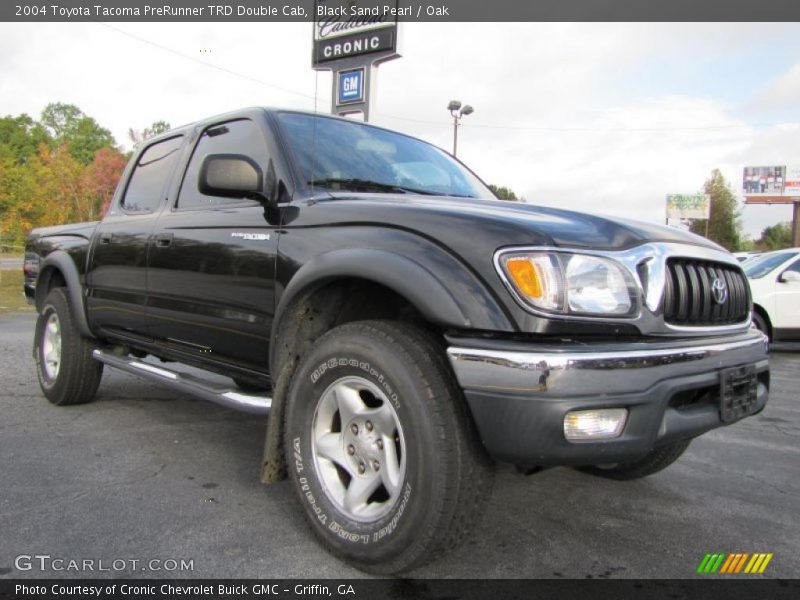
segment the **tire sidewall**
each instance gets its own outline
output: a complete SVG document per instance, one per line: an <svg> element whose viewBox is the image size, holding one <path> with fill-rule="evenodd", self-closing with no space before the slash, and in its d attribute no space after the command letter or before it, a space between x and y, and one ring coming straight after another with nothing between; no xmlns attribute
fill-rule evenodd
<svg viewBox="0 0 800 600"><path fill-rule="evenodd" d="M412 545L423 527L429 527L428 518L436 511L434 491L439 484L443 468L433 458L442 454L436 451L436 438L430 412L425 407L421 384L414 384L413 370L380 339L358 340L355 335L333 335L328 334L303 362L294 377L289 393L286 425L287 467L315 532L339 553L362 564L378 564L390 559ZM378 520L368 523L353 521L345 515L327 498L318 474L312 451L312 426L316 407L324 391L337 380L348 376L362 377L380 388L392 404L403 430L406 456L406 473L399 497L389 512Z"/></svg>
<svg viewBox="0 0 800 600"><path fill-rule="evenodd" d="M35 353L35 358L38 379L43 390L49 397L51 394L55 396L59 395L59 388L63 386L62 382L65 378L64 351L66 344L65 335L69 335L65 327L69 324L64 319L63 312L59 310L55 303L50 295L37 320L35 335L36 344ZM58 317L61 334L61 354L59 371L55 378L50 378L47 374L44 365L44 331L49 318L53 313Z"/></svg>

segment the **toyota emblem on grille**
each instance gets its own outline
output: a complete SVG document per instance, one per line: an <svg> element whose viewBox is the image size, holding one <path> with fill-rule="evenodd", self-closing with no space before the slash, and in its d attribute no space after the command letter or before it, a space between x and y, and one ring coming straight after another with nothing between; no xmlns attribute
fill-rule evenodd
<svg viewBox="0 0 800 600"><path fill-rule="evenodd" d="M724 304L728 297L728 290L726 282L720 278L715 278L712 283L712 294L714 301L718 304Z"/></svg>

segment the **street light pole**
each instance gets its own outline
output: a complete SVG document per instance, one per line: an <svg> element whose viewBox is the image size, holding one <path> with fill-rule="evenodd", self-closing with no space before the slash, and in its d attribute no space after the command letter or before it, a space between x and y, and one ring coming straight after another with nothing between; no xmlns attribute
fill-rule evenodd
<svg viewBox="0 0 800 600"><path fill-rule="evenodd" d="M457 136L458 132L459 118L453 113L453 156L455 157L457 154Z"/></svg>
<svg viewBox="0 0 800 600"><path fill-rule="evenodd" d="M458 129L462 117L473 113L474 111L473 107L469 105L464 105L462 108L462 103L457 100L453 100L448 104L448 108L453 118L453 156L457 156L457 141Z"/></svg>

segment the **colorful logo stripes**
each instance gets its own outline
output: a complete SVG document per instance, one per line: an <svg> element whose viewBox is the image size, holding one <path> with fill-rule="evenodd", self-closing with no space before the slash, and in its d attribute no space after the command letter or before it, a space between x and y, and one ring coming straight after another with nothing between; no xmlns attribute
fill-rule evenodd
<svg viewBox="0 0 800 600"><path fill-rule="evenodd" d="M707 553L699 565L696 572L699 574L762 574L773 557L773 553Z"/></svg>

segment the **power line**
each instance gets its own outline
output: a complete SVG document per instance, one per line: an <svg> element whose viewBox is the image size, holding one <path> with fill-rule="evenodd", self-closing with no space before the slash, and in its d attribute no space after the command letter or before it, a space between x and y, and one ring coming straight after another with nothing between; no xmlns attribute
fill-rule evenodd
<svg viewBox="0 0 800 600"><path fill-rule="evenodd" d="M113 26L106 23L99 23L100 25L143 43L147 44L160 49L210 68L235 76L248 80L252 82L291 94L301 96L316 101L316 97L308 94L287 88L249 76L215 64L207 62L160 44L133 34Z"/></svg>
<svg viewBox="0 0 800 600"><path fill-rule="evenodd" d="M468 127L475 129L509 130L526 131L549 132L611 133L642 132L712 131L716 131L783 126L799 126L799 122L766 122L725 125L665 127L562 127L477 124L473 122ZM314 95L283 87L197 58L102 22L100 25L133 39L199 64L255 83L291 94L313 100L316 112L317 95L316 82ZM443 126L444 121L434 121L382 113L377 113L378 116L385 117L392 119L431 125Z"/></svg>

